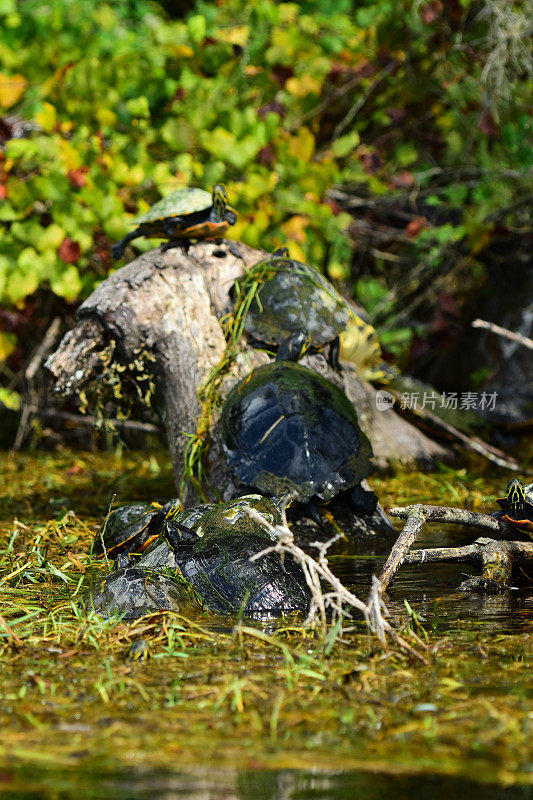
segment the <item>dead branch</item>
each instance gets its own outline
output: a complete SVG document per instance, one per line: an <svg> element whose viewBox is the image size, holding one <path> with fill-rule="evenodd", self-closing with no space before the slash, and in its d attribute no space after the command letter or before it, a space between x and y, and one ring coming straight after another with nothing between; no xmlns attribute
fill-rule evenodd
<svg viewBox="0 0 533 800"><path fill-rule="evenodd" d="M486 329L494 333L499 336L509 339L518 343L529 349L533 349L533 339L516 332L511 331L496 324L482 319L475 319L471 324L472 327Z"/></svg>
<svg viewBox="0 0 533 800"><path fill-rule="evenodd" d="M318 559L314 558L295 544L294 536L287 523L285 506L282 510L282 525L273 525L254 509L246 509L249 516L263 526L277 543L252 556L251 560L257 560L270 552L278 552L283 559L284 554L290 554L301 567L311 594L311 602L307 618L304 625L320 625L323 634L327 632L328 624L327 611L332 611L332 628L339 621L339 634L342 629L342 621L347 615L346 607L359 611L363 616L367 625L378 637L383 645L386 641L386 633L402 649L425 664L429 663L425 656L410 646L389 623L383 615L387 610L380 596L373 593L367 605L346 588L342 583L330 570L327 558L327 550L339 537L335 536L328 543L315 542L311 544L319 549ZM324 593L323 584L332 589Z"/></svg>
<svg viewBox="0 0 533 800"><path fill-rule="evenodd" d="M437 548L425 550L419 550L405 554L404 563L449 562L462 562L473 564L481 569L481 575L468 578L458 588L464 591L479 591L490 594L499 593L509 587L513 566L522 567L522 574L527 574L523 568L529 563L533 562L533 543L512 541L496 541L485 538L480 538L471 545L454 548Z"/></svg>
<svg viewBox="0 0 533 800"><path fill-rule="evenodd" d="M459 524L489 531L502 539L508 540L516 534L515 529L503 520L484 514L463 509L418 504L413 506L391 508L388 514L407 520L405 525L390 553L378 581L380 594L384 593L400 565L407 560L408 551L427 522L435 522ZM475 549L463 551L470 557L477 553L476 558L480 559L483 567L482 580L499 586L499 590L507 586L510 575L510 552L518 555L527 553L528 549L523 549L520 542L485 540L479 541L492 542L492 547L481 554ZM449 551L465 550L461 548L438 548L434 560L445 560L443 553ZM422 563L426 558L422 555L414 557L409 563ZM505 569L496 569L496 563L505 564ZM480 579L473 579L476 583L476 588L481 588ZM474 588L474 583L470 586L462 585L462 588ZM514 549L508 547L515 544L519 546ZM453 555L447 560L455 560ZM417 551L425 554L430 551Z"/></svg>
<svg viewBox="0 0 533 800"><path fill-rule="evenodd" d="M517 472L521 470L520 464L513 458L509 455L476 437L470 437L425 408L409 408L406 415L413 415L427 420L434 427L446 434L468 450L480 455L489 461L504 468ZM389 388L390 394L399 402L401 398L399 393ZM399 404L399 414L404 411Z"/></svg>

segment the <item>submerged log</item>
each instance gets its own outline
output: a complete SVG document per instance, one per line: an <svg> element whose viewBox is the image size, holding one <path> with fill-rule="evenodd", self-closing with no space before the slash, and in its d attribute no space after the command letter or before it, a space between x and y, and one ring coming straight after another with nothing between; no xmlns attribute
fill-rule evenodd
<svg viewBox="0 0 533 800"><path fill-rule="evenodd" d="M513 567L522 568L533 561L533 543L507 540L517 534L517 530L502 519L464 509L417 504L412 506L391 508L389 512L392 516L407 520L404 528L398 537L387 559L377 583L377 590L381 596L386 590L402 563L420 563L442 561L465 561L481 567L481 575L472 577L463 582L459 588L465 591L477 591L492 594L508 590ZM472 545L455 548L437 548L407 552L414 542L427 522L459 524L489 531L499 537L506 537L499 541L481 537Z"/></svg>
<svg viewBox="0 0 533 800"><path fill-rule="evenodd" d="M239 243L207 241L151 251L109 276L79 308L77 325L66 335L55 353L48 359L47 366L55 377L57 391L74 396L91 380L98 380L104 370L104 355L112 344L117 360L129 364L150 354L149 364L155 388L154 402L165 426L177 486L181 485L187 446L197 431L202 412L197 390L222 362L227 349L220 319L234 308L230 291L236 279L266 254ZM376 464L380 469L396 465L429 468L438 460L446 459L449 453L390 410L377 411L374 388L359 379L354 369L346 365L340 378L330 367L323 356L319 354L305 357L301 362L314 368L342 387L357 409L363 428L373 444ZM210 443L205 469L207 480L226 500L240 491L224 459L215 409L209 421ZM266 353L251 348L242 340L242 351L221 375L220 396L224 398L233 385L257 366L268 361ZM190 485L185 487L183 498L187 506L197 501ZM384 525L382 517L378 514L376 525Z"/></svg>

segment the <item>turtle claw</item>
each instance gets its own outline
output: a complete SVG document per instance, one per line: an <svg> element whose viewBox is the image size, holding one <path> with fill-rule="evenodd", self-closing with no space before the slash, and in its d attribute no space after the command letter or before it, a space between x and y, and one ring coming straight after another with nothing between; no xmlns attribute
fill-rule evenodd
<svg viewBox="0 0 533 800"><path fill-rule="evenodd" d="M147 660L152 657L152 653L146 640L142 639L132 643L127 652L126 656L126 660L139 661Z"/></svg>

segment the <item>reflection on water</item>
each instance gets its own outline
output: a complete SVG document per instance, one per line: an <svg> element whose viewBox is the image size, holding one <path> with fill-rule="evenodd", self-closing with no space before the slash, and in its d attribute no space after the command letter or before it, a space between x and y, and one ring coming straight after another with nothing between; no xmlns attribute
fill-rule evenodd
<svg viewBox="0 0 533 800"><path fill-rule="evenodd" d="M396 775L370 771L342 771L336 772L283 770L273 771L255 770L243 771L207 769L169 774L154 773L133 768L123 772L109 772L104 769L72 773L56 770L32 772L23 775L16 768L0 772L0 795L7 800L11 798L34 800L65 800L90 798L96 800L127 798L133 800L152 800L157 797L163 800L270 800L353 800L358 797L367 800L404 800L415 797L419 800L447 800L451 797L461 795L472 800L530 800L533 796L532 787L524 786L503 787L492 784L478 784L465 778L437 775Z"/></svg>
<svg viewBox="0 0 533 800"><path fill-rule="evenodd" d="M402 566L388 592L387 606L392 615L405 612L404 599L431 625L435 612L435 604L438 603L439 628L450 627L458 620L474 620L486 629L493 629L501 633L519 633L533 628L533 593L531 585L513 588L504 594L495 596L459 591L458 587L465 578L478 572L466 564L426 563ZM361 558L346 556L336 556L329 559L335 573L349 588L353 588L361 599L366 599L373 574L378 576L384 562L384 558L370 557Z"/></svg>

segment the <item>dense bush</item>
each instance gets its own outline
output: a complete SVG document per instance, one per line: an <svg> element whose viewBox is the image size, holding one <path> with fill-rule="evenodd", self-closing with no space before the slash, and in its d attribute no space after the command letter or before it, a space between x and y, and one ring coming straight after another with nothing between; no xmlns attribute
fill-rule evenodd
<svg viewBox="0 0 533 800"><path fill-rule="evenodd" d="M267 250L289 241L292 254L314 264L335 279L353 279L351 219L342 200L327 195L334 186L348 186L371 223L375 207L385 211L394 198L423 197L427 213L402 216L398 240L373 250L375 269L360 275L357 287L363 299L384 318L395 311L391 280L403 249L425 277L440 270L459 252L476 280L476 256L498 227L519 225L521 205L533 161L527 142L529 122L524 106L532 94L527 76L527 17L519 2L510 7L501 0L414 3L400 0L277 2L248 3L243 0L200 1L187 19L168 20L160 6L139 0L96 4L91 0L0 0L0 107L3 150L0 154L0 304L21 306L43 285L70 303L85 297L110 268L109 244L128 232L131 220L161 196L187 184L209 187L223 180L241 217L230 235ZM2 333L0 356L6 358L15 345L13 333ZM388 334L391 348L411 335L394 325ZM138 249L150 249L154 244L139 239Z"/></svg>

